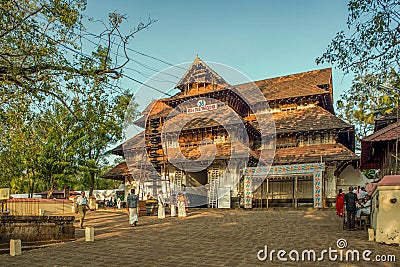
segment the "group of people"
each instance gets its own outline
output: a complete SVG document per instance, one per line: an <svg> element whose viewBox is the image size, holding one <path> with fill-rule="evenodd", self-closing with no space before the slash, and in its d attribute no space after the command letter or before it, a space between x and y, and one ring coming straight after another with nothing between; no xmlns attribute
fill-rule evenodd
<svg viewBox="0 0 400 267"><path fill-rule="evenodd" d="M368 194L364 187L349 187L349 192L346 194L343 193L342 189L339 189L339 193L336 197L336 212L338 216L344 216L344 207L346 208L347 216L347 230L355 230L355 224L356 218L361 220L361 215L370 215L371 211L371 198Z"/></svg>
<svg viewBox="0 0 400 267"><path fill-rule="evenodd" d="M187 215L188 198L181 192L177 194L172 194L169 202L164 198L163 192L161 189L157 197L158 205L158 218L162 219L165 218L165 211L167 204L169 203L170 211L171 217L179 216L177 217L186 217ZM138 220L138 214L139 196L135 194L135 189L131 189L131 193L127 197L127 204L129 216L129 224L133 227L137 226ZM178 213L175 212L178 210Z"/></svg>
<svg viewBox="0 0 400 267"><path fill-rule="evenodd" d="M188 202L188 197L186 196L181 192L172 194L169 200L169 203L166 203L162 190L160 190L158 196L157 201L158 199L158 218L162 219L165 218L165 211L167 204L169 204L171 217L174 217L178 215L178 217L185 217L187 216Z"/></svg>

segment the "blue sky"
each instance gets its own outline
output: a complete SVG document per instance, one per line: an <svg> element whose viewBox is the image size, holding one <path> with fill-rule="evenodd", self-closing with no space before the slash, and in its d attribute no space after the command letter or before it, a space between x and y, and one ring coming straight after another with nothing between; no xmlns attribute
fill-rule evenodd
<svg viewBox="0 0 400 267"><path fill-rule="evenodd" d="M133 26L150 17L158 21L149 28L139 33L129 42L129 47L174 64L194 61L197 52L204 61L219 62L235 68L254 80L262 79L328 67L328 64L317 66L314 60L323 53L336 32L346 28L347 11L346 0L313 0L219 1L215 0L193 1L130 1L126 0L100 1L89 0L85 14L96 19L108 20L108 13L116 11L127 16L128 20L122 30L128 31L128 25ZM334 69L334 102L338 100L341 93L351 85L351 75L344 76L340 70ZM126 74L143 82L155 72L132 62L128 66L143 73L141 74L127 70ZM164 64L130 52L132 58L156 70L161 70L169 66ZM139 85L124 79L122 84L138 91ZM93 33L101 30L100 25L89 25L88 29ZM170 87L176 79L172 77L165 77Z"/></svg>

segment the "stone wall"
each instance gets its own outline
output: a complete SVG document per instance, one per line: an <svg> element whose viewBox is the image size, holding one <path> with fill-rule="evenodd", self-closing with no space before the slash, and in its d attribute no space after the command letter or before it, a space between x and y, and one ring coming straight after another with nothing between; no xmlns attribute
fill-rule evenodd
<svg viewBox="0 0 400 267"><path fill-rule="evenodd" d="M45 216L54 215L60 215L73 214L74 210L73 201L66 199L48 199L26 198L15 198L7 200L7 207L10 212L10 215L26 216L30 216L47 215Z"/></svg>
<svg viewBox="0 0 400 267"><path fill-rule="evenodd" d="M66 241L75 239L75 228L73 224L75 217L73 216L11 216L0 216L0 243L9 242L10 239L19 239L23 242L50 241Z"/></svg>

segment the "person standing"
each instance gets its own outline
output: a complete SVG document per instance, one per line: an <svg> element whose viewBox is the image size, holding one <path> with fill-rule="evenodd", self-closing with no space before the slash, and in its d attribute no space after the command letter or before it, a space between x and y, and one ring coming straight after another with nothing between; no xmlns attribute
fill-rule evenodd
<svg viewBox="0 0 400 267"><path fill-rule="evenodd" d="M137 226L138 218L138 211L137 213L138 205L138 199L139 199L138 195L135 194L135 189L131 189L131 193L127 196L127 203L129 215L129 223L132 227Z"/></svg>
<svg viewBox="0 0 400 267"><path fill-rule="evenodd" d="M86 196L84 191L82 191L80 196L77 199L77 206L78 212L80 216L80 226L83 230L84 226L83 228L84 219L86 214L86 210L89 209L88 202L88 200Z"/></svg>
<svg viewBox="0 0 400 267"><path fill-rule="evenodd" d="M158 218L160 219L164 219L165 217L165 201L164 199L162 190L160 190L158 196Z"/></svg>
<svg viewBox="0 0 400 267"><path fill-rule="evenodd" d="M178 195L178 217L186 217L185 201L185 197L181 191Z"/></svg>
<svg viewBox="0 0 400 267"><path fill-rule="evenodd" d="M176 216L176 212L177 204L176 194L175 193L171 195L170 203L171 211L171 217L175 217Z"/></svg>
<svg viewBox="0 0 400 267"><path fill-rule="evenodd" d="M339 189L339 192L336 197L336 214L339 216L343 216L344 210L344 199L345 195L342 190L343 189Z"/></svg>
<svg viewBox="0 0 400 267"><path fill-rule="evenodd" d="M355 229L355 222L356 208L356 204L358 200L357 195L357 194L353 192L353 188L351 187L349 187L349 192L345 195L344 200L344 201L346 205L347 217L347 222L348 230L350 230L354 231Z"/></svg>
<svg viewBox="0 0 400 267"><path fill-rule="evenodd" d="M118 196L117 203L117 208L120 209L121 207L121 200Z"/></svg>

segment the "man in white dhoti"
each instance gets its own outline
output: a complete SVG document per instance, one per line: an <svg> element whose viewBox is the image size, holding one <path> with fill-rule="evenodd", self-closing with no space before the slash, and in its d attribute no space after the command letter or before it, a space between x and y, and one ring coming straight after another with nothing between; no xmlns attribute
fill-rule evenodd
<svg viewBox="0 0 400 267"><path fill-rule="evenodd" d="M162 190L160 190L158 196L158 218L162 219L165 218L165 201L164 199Z"/></svg>
<svg viewBox="0 0 400 267"><path fill-rule="evenodd" d="M177 201L176 194L172 194L170 200L171 216L171 217L175 217L176 215Z"/></svg>
<svg viewBox="0 0 400 267"><path fill-rule="evenodd" d="M186 217L186 213L185 200L185 195L184 197L183 193L179 193L178 196L178 217Z"/></svg>
<svg viewBox="0 0 400 267"><path fill-rule="evenodd" d="M132 227L137 226L138 218L138 214L137 210L139 199L138 195L135 194L135 189L131 189L131 195L130 193L127 197L127 203L129 214L129 223Z"/></svg>
<svg viewBox="0 0 400 267"><path fill-rule="evenodd" d="M117 208L120 209L121 207L121 200L119 197L117 200Z"/></svg>

